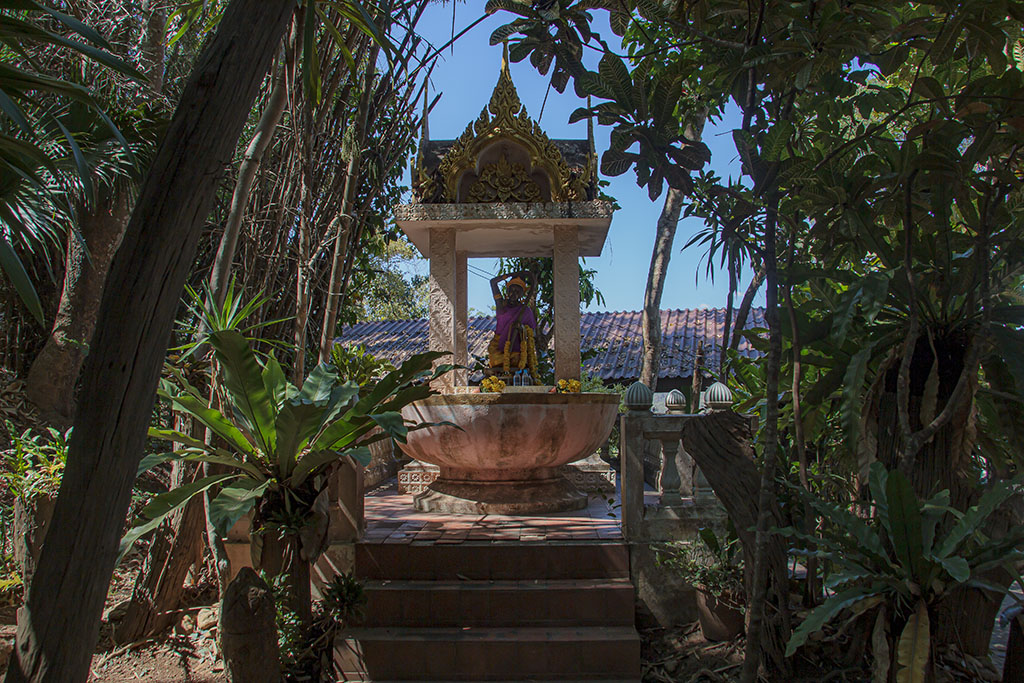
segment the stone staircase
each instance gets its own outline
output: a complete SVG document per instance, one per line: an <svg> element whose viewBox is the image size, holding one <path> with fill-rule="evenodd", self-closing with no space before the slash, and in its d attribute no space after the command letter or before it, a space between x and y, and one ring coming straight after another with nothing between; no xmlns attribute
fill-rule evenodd
<svg viewBox="0 0 1024 683"><path fill-rule="evenodd" d="M629 579L628 548L620 542L594 542L552 543L477 543L416 545L383 543L358 543L355 550L356 576L364 581L368 599L365 623L335 643L335 663L340 681L640 681L640 641L634 625L634 591Z"/></svg>

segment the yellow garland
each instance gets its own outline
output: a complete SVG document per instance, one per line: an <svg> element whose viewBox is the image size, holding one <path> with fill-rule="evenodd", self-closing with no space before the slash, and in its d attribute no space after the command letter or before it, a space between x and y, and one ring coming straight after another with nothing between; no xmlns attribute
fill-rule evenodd
<svg viewBox="0 0 1024 683"><path fill-rule="evenodd" d="M518 369L521 370L529 366L530 373L534 382L539 382L539 374L537 364L537 356L534 329L527 325L522 325L523 337L521 344L520 357L518 363ZM503 371L506 375L511 373L511 332L506 342L504 348Z"/></svg>
<svg viewBox="0 0 1024 683"><path fill-rule="evenodd" d="M535 339L535 334L533 329L529 327L526 328L527 338L527 347L528 361L530 369L530 373L535 383L539 383L539 376L537 366L537 359Z"/></svg>
<svg viewBox="0 0 1024 683"><path fill-rule="evenodd" d="M483 378L481 385L481 390L485 392L501 393L504 389L506 385L504 381L493 376Z"/></svg>
<svg viewBox="0 0 1024 683"><path fill-rule="evenodd" d="M570 379L562 379L557 382L558 389L560 393L579 393L582 389L580 380Z"/></svg>

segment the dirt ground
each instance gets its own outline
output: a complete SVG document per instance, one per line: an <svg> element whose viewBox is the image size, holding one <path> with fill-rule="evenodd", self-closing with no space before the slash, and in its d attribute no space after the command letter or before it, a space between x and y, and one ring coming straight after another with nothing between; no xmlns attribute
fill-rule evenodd
<svg viewBox="0 0 1024 683"><path fill-rule="evenodd" d="M201 571L197 581L187 589L184 608L180 612L174 627L155 638L124 646L116 646L111 638L113 620L129 598L138 573L138 561L130 561L116 572L107 599L98 647L92 662L89 682L120 683L143 681L150 683L222 683L226 681L216 642L216 588L207 571ZM205 618L198 619L201 612Z"/></svg>
<svg viewBox="0 0 1024 683"><path fill-rule="evenodd" d="M205 572L201 572L198 583L189 587L186 593L186 607L181 610L175 626L156 638L119 647L113 643L111 618L116 618L130 596L138 571L138 560L120 566L113 577L105 606L98 647L92 661L89 682L120 683L226 683L216 644L216 593L214 584L208 580ZM17 608L13 606L0 607L0 646L6 670L6 660L13 642L16 629Z"/></svg>
<svg viewBox="0 0 1024 683"><path fill-rule="evenodd" d="M743 639L716 643L705 641L696 622L676 629L649 629L640 631L642 646L642 679L644 683L707 682L733 681L737 679L742 663Z"/></svg>

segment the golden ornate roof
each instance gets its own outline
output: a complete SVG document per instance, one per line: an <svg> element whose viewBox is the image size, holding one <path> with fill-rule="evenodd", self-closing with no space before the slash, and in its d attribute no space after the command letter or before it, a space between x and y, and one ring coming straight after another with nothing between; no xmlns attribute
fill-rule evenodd
<svg viewBox="0 0 1024 683"><path fill-rule="evenodd" d="M446 148L433 169L424 163L425 149L430 143L422 141L414 173L414 188L421 203L441 203L515 201L521 202L542 201L566 202L592 199L596 186L596 157L591 149L586 155L585 165L569 165L560 149L528 115L517 93L509 72L506 52L497 82L488 104L462 134ZM509 159L506 151L496 158L487 157L484 152L503 140L525 153L522 164Z"/></svg>

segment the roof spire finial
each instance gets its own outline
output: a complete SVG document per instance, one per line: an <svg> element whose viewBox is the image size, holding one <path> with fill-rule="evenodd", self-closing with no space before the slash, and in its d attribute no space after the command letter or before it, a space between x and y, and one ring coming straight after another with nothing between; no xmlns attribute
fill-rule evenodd
<svg viewBox="0 0 1024 683"><path fill-rule="evenodd" d="M509 56L508 39L502 41L503 50L501 67L501 71L510 77L509 66L510 61Z"/></svg>
<svg viewBox="0 0 1024 683"><path fill-rule="evenodd" d="M422 185L426 176L424 168L424 158L427 145L429 141L428 115L429 113L429 95L428 84L424 82L423 91L423 109L420 123L421 127L421 135L411 170L412 188L418 196Z"/></svg>
<svg viewBox="0 0 1024 683"><path fill-rule="evenodd" d="M593 188L597 188L597 182L598 160L596 150L594 124L594 118L592 113L587 119L588 167L588 172L589 176L587 180ZM587 108L592 111L592 103L591 96L587 95Z"/></svg>
<svg viewBox="0 0 1024 683"><path fill-rule="evenodd" d="M590 154L596 154L596 150L594 134L593 114L587 117L587 140ZM588 93L587 100L587 108L592 109L592 100L590 95Z"/></svg>
<svg viewBox="0 0 1024 683"><path fill-rule="evenodd" d="M425 84L424 88L423 107L421 121L421 148L425 143L429 141L429 129L428 122L429 106L428 108L429 95L427 86Z"/></svg>

